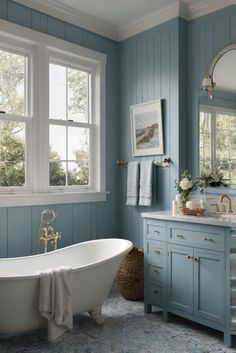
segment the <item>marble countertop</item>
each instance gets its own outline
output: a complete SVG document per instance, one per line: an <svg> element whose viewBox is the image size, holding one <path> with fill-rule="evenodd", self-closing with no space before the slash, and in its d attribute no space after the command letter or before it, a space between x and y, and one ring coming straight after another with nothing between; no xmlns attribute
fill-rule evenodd
<svg viewBox="0 0 236 353"><path fill-rule="evenodd" d="M177 221L184 222L202 224L203 224L228 227L236 228L236 214L226 215L228 214L220 215L210 215L208 214L200 216L188 216L178 214L174 215L173 215L172 211L157 211L155 212L144 212L140 215L144 218L149 218L161 220Z"/></svg>

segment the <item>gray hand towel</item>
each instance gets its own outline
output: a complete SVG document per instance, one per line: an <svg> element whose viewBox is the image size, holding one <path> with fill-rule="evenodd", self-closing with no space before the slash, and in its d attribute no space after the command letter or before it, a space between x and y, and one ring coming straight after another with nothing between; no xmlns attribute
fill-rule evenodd
<svg viewBox="0 0 236 353"><path fill-rule="evenodd" d="M139 162L134 161L128 163L127 180L127 198L126 205L136 206L138 203L139 182Z"/></svg>
<svg viewBox="0 0 236 353"><path fill-rule="evenodd" d="M139 200L139 205L142 206L151 206L152 202L152 189L153 169L153 163L150 159L149 161L143 161L141 162L140 181Z"/></svg>

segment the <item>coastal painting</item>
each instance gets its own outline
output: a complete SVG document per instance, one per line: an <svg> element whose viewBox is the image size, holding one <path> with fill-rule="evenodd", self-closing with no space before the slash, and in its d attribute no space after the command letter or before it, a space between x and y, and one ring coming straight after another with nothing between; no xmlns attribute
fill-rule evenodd
<svg viewBox="0 0 236 353"><path fill-rule="evenodd" d="M132 137L132 146L133 156L137 156L158 155L163 154L163 136L162 121L161 100L156 100L158 101L154 101L142 104L132 105L130 108L131 117Z"/></svg>

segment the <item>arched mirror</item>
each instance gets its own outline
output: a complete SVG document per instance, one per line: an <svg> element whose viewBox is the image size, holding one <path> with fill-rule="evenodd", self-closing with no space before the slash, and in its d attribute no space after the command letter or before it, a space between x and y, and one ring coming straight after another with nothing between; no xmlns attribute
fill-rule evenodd
<svg viewBox="0 0 236 353"><path fill-rule="evenodd" d="M208 186L222 186L226 185L232 188L236 188L236 44L227 47L220 51L215 57L210 65L207 73L204 77L202 83L202 91L199 100L199 173L206 179L213 180L213 182L205 185Z"/></svg>

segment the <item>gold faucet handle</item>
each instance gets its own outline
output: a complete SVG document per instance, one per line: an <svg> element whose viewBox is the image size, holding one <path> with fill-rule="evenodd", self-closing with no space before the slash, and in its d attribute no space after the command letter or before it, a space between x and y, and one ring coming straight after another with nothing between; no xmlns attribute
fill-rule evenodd
<svg viewBox="0 0 236 353"><path fill-rule="evenodd" d="M57 232L53 234L53 237L59 239L57 238L62 238L62 234L58 232Z"/></svg>

